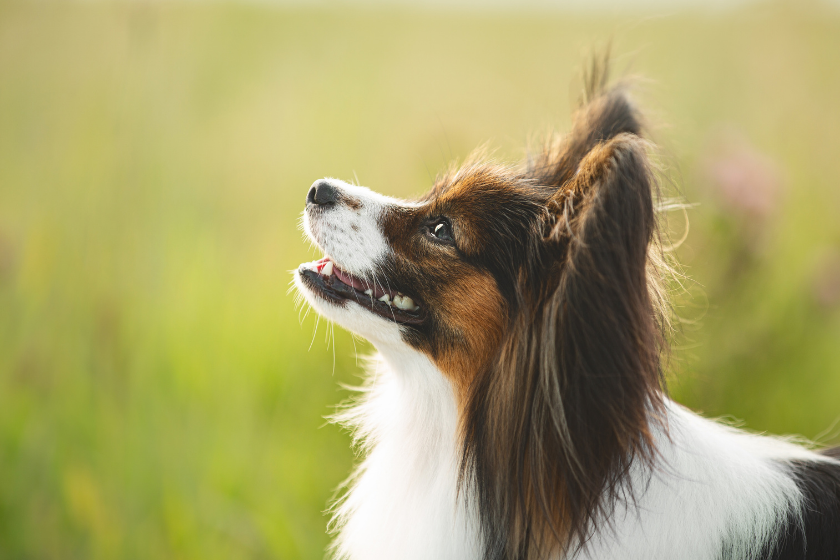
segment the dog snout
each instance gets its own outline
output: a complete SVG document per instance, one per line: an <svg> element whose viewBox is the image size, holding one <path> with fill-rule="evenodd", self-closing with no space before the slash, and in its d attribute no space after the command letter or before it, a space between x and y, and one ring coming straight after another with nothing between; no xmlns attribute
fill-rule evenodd
<svg viewBox="0 0 840 560"><path fill-rule="evenodd" d="M331 184L326 180L317 180L310 188L308 192L306 201L308 205L327 206L331 206L337 203L340 195L337 188Z"/></svg>

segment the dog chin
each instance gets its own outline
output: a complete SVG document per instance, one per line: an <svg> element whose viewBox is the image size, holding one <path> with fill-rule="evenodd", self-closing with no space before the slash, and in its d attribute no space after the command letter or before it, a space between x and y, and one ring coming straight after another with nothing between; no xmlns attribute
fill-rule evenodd
<svg viewBox="0 0 840 560"><path fill-rule="evenodd" d="M372 313L356 302L346 300L340 303L335 303L328 300L314 291L303 279L301 271L297 270L294 275L295 286L319 315L353 333L366 339L376 345L386 345L391 346L404 343L401 338L399 325Z"/></svg>

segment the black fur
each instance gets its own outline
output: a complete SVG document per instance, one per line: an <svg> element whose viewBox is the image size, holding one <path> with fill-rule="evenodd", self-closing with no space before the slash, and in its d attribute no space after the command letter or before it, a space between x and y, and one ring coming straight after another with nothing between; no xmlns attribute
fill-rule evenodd
<svg viewBox="0 0 840 560"><path fill-rule="evenodd" d="M798 486L806 498L801 520L792 517L787 520L776 544L768 546L768 550L760 558L768 560L840 560L840 463L824 463L797 461L788 464ZM823 453L840 460L840 448L834 448Z"/></svg>
<svg viewBox="0 0 840 560"><path fill-rule="evenodd" d="M571 134L551 144L527 166L525 176L540 192L550 191L536 254L529 255L516 277L521 300L512 308L511 321L495 364L476 378L468 401L462 473L478 495L486 560L542 558L582 546L597 526L607 525L614 502L627 497L626 476L632 461L651 463L654 455L649 423L661 404L660 333L656 307L649 294L648 247L655 237L654 182L648 163L639 118L621 87L604 91L605 68L594 69L586 104L577 114Z"/></svg>

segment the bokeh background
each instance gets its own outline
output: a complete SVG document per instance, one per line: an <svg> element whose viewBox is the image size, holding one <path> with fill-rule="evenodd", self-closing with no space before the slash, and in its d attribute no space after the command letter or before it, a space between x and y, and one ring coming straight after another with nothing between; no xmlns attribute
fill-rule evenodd
<svg viewBox="0 0 840 560"><path fill-rule="evenodd" d="M671 391L677 399L707 414L738 419L751 430L793 433L825 443L837 442L840 396L840 6L806 1L701 5L690 2L531 4L401 4L144 1L65 2L0 0L0 559L319 559L327 546L325 507L354 460L347 435L323 419L348 394L339 383L357 383L366 344L299 313L287 291L291 268L318 255L302 239L297 223L308 185L323 175L353 180L394 196L422 193L439 169L488 140L498 160L518 161L528 138L568 126L585 58L612 43L617 76L636 76L636 95L650 116L666 190L693 206L667 213L667 228L688 279L674 292L678 326L669 363Z"/></svg>

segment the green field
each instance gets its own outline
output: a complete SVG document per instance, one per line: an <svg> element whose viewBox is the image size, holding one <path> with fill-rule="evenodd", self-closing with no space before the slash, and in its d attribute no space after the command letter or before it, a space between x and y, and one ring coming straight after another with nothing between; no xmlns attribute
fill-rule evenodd
<svg viewBox="0 0 840 560"><path fill-rule="evenodd" d="M315 255L296 228L306 189L319 176L343 177L392 195L419 194L442 167L487 140L500 160L517 160L534 134L568 126L586 56L612 41L618 75L638 75L637 97L648 110L668 189L697 204L689 211L690 233L678 252L689 280L674 299L679 325L669 363L671 391L679 400L709 414L742 418L748 428L818 437L840 414L840 13L806 2L764 5L734 12L677 14L663 17L366 10L281 8L265 4L149 2L0 2L0 559L322 559L326 542L324 508L353 462L348 436L322 419L348 394L338 384L358 380L357 358L371 349L340 330L300 317L287 290L291 268ZM779 183L773 208L758 218L721 199L710 168L742 152L773 161L770 178ZM682 213L671 212L668 223L674 240L686 230Z"/></svg>

